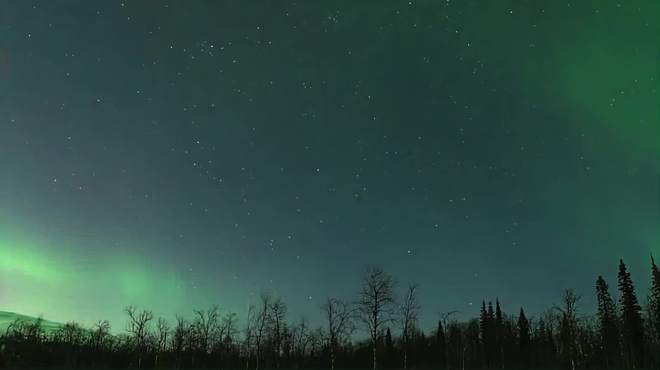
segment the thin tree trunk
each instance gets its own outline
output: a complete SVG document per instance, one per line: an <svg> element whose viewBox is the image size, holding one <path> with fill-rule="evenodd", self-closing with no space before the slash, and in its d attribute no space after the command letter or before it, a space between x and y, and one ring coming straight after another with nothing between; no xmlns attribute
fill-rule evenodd
<svg viewBox="0 0 660 370"><path fill-rule="evenodd" d="M404 349L404 367L403 365L404 370L407 370L407 351L408 350Z"/></svg>
<svg viewBox="0 0 660 370"><path fill-rule="evenodd" d="M331 345L331 351L330 355L331 363L331 370L334 370L335 364L335 352L333 347Z"/></svg>

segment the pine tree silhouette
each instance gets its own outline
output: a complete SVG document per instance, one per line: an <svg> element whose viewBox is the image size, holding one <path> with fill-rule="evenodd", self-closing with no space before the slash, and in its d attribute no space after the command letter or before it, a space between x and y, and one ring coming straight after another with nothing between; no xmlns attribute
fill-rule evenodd
<svg viewBox="0 0 660 370"><path fill-rule="evenodd" d="M633 282L624 262L620 259L618 281L619 289L621 293L620 304L621 302L621 315L623 346L624 358L626 362L626 367L635 369L644 366L644 337L643 320L641 314L641 307L638 302L635 292Z"/></svg>
<svg viewBox="0 0 660 370"><path fill-rule="evenodd" d="M617 368L620 364L620 356L621 350L619 342L619 331L617 325L616 308L615 303L610 296L608 284L605 281L602 276L598 276L596 284L596 291L598 307L598 314L600 343L601 357L604 363L607 368Z"/></svg>
<svg viewBox="0 0 660 370"><path fill-rule="evenodd" d="M651 254L652 272L652 282L649 297L649 307L651 324L653 337L652 339L656 347L660 346L660 270L656 264L653 256Z"/></svg>
<svg viewBox="0 0 660 370"><path fill-rule="evenodd" d="M492 304L490 301L487 309L485 299L482 303L479 322L480 324L481 350L485 367L490 368L494 367L494 363L493 348L494 348L493 337L494 316Z"/></svg>
<svg viewBox="0 0 660 370"><path fill-rule="evenodd" d="M447 350L446 339L443 325L442 324L442 320L438 320L438 327L436 332L435 343L436 367L437 369L442 370L447 369Z"/></svg>
<svg viewBox="0 0 660 370"><path fill-rule="evenodd" d="M500 306L499 299L496 299L496 303L493 332L493 344L494 366L498 368L502 368L503 364L504 330L504 322L503 313Z"/></svg>
<svg viewBox="0 0 660 370"><path fill-rule="evenodd" d="M530 324L524 313L524 309L521 307L518 319L518 339L519 361L519 365L521 369L528 369L530 366L530 353L531 341Z"/></svg>

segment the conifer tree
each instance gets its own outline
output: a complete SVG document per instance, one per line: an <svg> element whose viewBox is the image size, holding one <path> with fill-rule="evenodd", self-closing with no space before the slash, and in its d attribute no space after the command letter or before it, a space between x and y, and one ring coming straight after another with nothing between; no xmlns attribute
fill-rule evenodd
<svg viewBox="0 0 660 370"><path fill-rule="evenodd" d="M487 331L489 322L488 321L488 312L486 308L486 306L485 299L482 303L480 311L480 324L481 336L482 342L485 342L487 338Z"/></svg>
<svg viewBox="0 0 660 370"><path fill-rule="evenodd" d="M531 345L530 330L530 325L528 320L525 315L523 307L521 307L518 319L518 338L519 358L520 362L519 364L521 369L528 369L530 365L530 349Z"/></svg>
<svg viewBox="0 0 660 370"><path fill-rule="evenodd" d="M649 297L649 310L653 337L652 340L656 346L660 346L660 270L656 264L653 256L651 256L652 270L652 282Z"/></svg>
<svg viewBox="0 0 660 370"><path fill-rule="evenodd" d="M487 309L485 301L482 301L482 305L480 315L480 322L481 350L485 367L491 369L494 365L494 357L493 353L494 347L494 314L492 304L490 301Z"/></svg>
<svg viewBox="0 0 660 370"><path fill-rule="evenodd" d="M644 366L644 337L643 320L641 314L641 307L638 302L635 292L633 282L624 262L620 260L618 279L618 284L621 295L620 301L621 305L621 313L622 331L624 359L628 368L639 368Z"/></svg>
<svg viewBox="0 0 660 370"><path fill-rule="evenodd" d="M444 370L447 366L447 358L446 339L443 325L442 324L442 320L438 320L438 327L436 332L435 343L436 364L436 368L440 370Z"/></svg>
<svg viewBox="0 0 660 370"><path fill-rule="evenodd" d="M500 368L503 366L503 360L504 334L504 320L503 313L500 306L499 299L496 299L496 304L494 320L493 325L493 349L494 363L495 367Z"/></svg>
<svg viewBox="0 0 660 370"><path fill-rule="evenodd" d="M598 308L599 333L600 339L600 346L602 358L607 368L614 368L620 365L620 354L619 333L617 325L616 309L615 304L610 295L608 285L605 281L602 276L599 276L596 283L596 288Z"/></svg>

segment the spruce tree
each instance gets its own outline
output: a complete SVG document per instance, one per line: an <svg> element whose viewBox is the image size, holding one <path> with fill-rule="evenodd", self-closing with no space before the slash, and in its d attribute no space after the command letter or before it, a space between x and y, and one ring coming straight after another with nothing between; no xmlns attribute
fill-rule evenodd
<svg viewBox="0 0 660 370"><path fill-rule="evenodd" d="M487 319L488 315L486 308L485 299L482 303L480 311L480 325L482 340L484 340L486 336Z"/></svg>
<svg viewBox="0 0 660 370"><path fill-rule="evenodd" d="M521 369L528 369L530 366L530 348L531 344L530 331L530 325L528 320L525 315L523 308L521 306L520 313L518 319L518 335L519 365Z"/></svg>
<svg viewBox="0 0 660 370"><path fill-rule="evenodd" d="M487 368L490 366L488 353L489 345L489 332L490 322L488 312L486 306L485 299L482 302L480 313L480 331L481 341L482 355L484 360L484 364Z"/></svg>
<svg viewBox="0 0 660 370"><path fill-rule="evenodd" d="M626 366L630 368L639 368L644 366L644 337L643 320L641 314L641 307L639 304L635 293L634 286L631 276L622 260L620 260L618 279L618 284L621 295L620 301L621 307L621 312L622 332L624 357L626 361Z"/></svg>
<svg viewBox="0 0 660 370"><path fill-rule="evenodd" d="M483 356L483 361L486 368L492 368L496 366L495 359L496 344L495 343L495 314L493 308L492 302L488 302L488 308L486 308L486 304L483 300L481 309L480 320L481 351Z"/></svg>
<svg viewBox="0 0 660 370"><path fill-rule="evenodd" d="M649 309L652 331L653 329L653 341L656 346L660 345L660 270L656 264L653 256L651 256L652 270L652 283L649 295Z"/></svg>
<svg viewBox="0 0 660 370"><path fill-rule="evenodd" d="M504 334L504 320L503 313L500 306L499 299L496 299L496 305L495 312L493 334L494 340L494 365L499 368L501 368L503 364L503 360Z"/></svg>
<svg viewBox="0 0 660 370"><path fill-rule="evenodd" d="M447 365L447 360L446 356L447 354L445 333L444 328L442 324L442 320L438 320L438 326L436 334L435 343L436 367L437 369L442 370L446 369Z"/></svg>
<svg viewBox="0 0 660 370"><path fill-rule="evenodd" d="M608 285L605 281L602 276L599 276L596 283L596 288L598 308L598 314L601 356L607 368L615 368L620 365L620 354L619 333L617 325L616 309L615 304L610 295Z"/></svg>

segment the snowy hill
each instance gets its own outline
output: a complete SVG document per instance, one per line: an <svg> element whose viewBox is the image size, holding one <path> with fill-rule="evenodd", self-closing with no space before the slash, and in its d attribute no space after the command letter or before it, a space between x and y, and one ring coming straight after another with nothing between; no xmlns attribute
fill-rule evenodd
<svg viewBox="0 0 660 370"><path fill-rule="evenodd" d="M11 312L0 311L0 334L4 334L7 328L11 323L17 319L28 322L32 322L38 319L37 318L29 316L19 314ZM42 324L45 331L50 332L56 330L64 325L62 324L50 321L44 319Z"/></svg>

